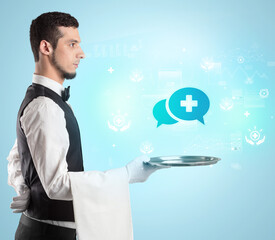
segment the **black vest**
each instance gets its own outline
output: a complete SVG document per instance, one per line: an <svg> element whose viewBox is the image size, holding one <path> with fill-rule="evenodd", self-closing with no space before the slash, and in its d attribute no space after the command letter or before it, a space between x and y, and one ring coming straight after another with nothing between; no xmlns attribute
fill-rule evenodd
<svg viewBox="0 0 275 240"><path fill-rule="evenodd" d="M20 123L20 119L26 106L34 99L40 96L44 96L53 100L65 113L66 127L68 132L70 145L66 156L66 160L68 165L68 171L78 172L84 170L83 165L82 153L80 135L78 124L76 119L70 107L62 99L57 93L41 85L33 83L27 90L26 95L20 107L17 118L17 138L18 150L21 162L21 170L26 184L30 189L31 195L30 204L27 210L28 214L32 217L43 220L70 221L74 221L73 202L69 201L51 200L47 195L42 185L36 170L31 156L26 137Z"/></svg>

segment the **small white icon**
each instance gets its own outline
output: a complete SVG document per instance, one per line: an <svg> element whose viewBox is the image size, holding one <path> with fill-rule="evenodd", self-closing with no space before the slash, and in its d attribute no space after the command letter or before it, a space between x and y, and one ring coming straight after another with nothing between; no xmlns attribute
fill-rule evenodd
<svg viewBox="0 0 275 240"><path fill-rule="evenodd" d="M264 135L261 139L261 136L262 128L259 132L256 128L256 126L254 126L254 130L252 130L248 129L250 133L249 138L246 136L245 137L246 142L252 145L258 145L262 144L265 140L265 136Z"/></svg>
<svg viewBox="0 0 275 240"><path fill-rule="evenodd" d="M208 71L214 68L215 64L212 59L208 58L203 58L205 59L202 59L201 67L206 71Z"/></svg>
<svg viewBox="0 0 275 240"><path fill-rule="evenodd" d="M112 74L112 73L114 70L111 66L108 70L111 74Z"/></svg>
<svg viewBox="0 0 275 240"><path fill-rule="evenodd" d="M239 56L237 60L238 62L238 63L242 64L244 61L244 57L243 56Z"/></svg>
<svg viewBox="0 0 275 240"><path fill-rule="evenodd" d="M140 151L145 154L149 154L149 153L153 152L154 148L153 149L152 143L151 143L147 141L146 141L142 143L140 147Z"/></svg>
<svg viewBox="0 0 275 240"><path fill-rule="evenodd" d="M113 116L113 125L109 120L108 123L108 127L112 130L117 132L118 131L123 131L127 130L130 126L131 125L131 121L128 121L127 123L126 118L127 114L122 115L120 114Z"/></svg>
<svg viewBox="0 0 275 240"><path fill-rule="evenodd" d="M223 98L220 103L219 106L220 104L220 108L226 111L230 110L231 109L232 109L234 104L232 99L230 98Z"/></svg>
<svg viewBox="0 0 275 240"><path fill-rule="evenodd" d="M244 114L247 118L250 114L247 110Z"/></svg>
<svg viewBox="0 0 275 240"><path fill-rule="evenodd" d="M130 80L134 82L138 82L142 81L144 77L141 72L136 71L134 72L130 75Z"/></svg>
<svg viewBox="0 0 275 240"><path fill-rule="evenodd" d="M267 98L269 94L269 93L268 89L261 89L259 93L260 97L263 98Z"/></svg>

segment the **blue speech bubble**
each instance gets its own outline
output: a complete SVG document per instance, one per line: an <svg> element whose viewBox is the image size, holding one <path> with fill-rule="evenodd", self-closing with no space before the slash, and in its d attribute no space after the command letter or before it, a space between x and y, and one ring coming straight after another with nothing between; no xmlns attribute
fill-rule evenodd
<svg viewBox="0 0 275 240"><path fill-rule="evenodd" d="M207 112L209 108L210 104L209 98L207 96L204 92L196 88L190 88L192 87L188 88L184 88L180 89L173 93L169 100L166 102L168 108L174 116L171 117L173 117L184 120L197 120L204 124L204 120L203 117Z"/></svg>
<svg viewBox="0 0 275 240"><path fill-rule="evenodd" d="M162 124L173 124L178 122L178 121L174 119L170 116L166 110L166 99L160 101L156 104L155 105L153 109L153 114L155 118L158 122L157 127L158 127Z"/></svg>

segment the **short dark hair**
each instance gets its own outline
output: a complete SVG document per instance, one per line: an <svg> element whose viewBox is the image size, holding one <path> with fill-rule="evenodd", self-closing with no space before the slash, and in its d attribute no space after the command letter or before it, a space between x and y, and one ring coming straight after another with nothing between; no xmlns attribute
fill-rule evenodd
<svg viewBox="0 0 275 240"><path fill-rule="evenodd" d="M40 43L43 39L47 41L52 45L53 49L56 49L59 38L63 36L61 32L59 31L58 27L60 26L69 27L73 27L78 28L79 24L77 20L72 16L70 14L59 12L48 12L42 14L32 21L30 28L30 40L31 46L34 56L35 62L39 61L39 49Z"/></svg>

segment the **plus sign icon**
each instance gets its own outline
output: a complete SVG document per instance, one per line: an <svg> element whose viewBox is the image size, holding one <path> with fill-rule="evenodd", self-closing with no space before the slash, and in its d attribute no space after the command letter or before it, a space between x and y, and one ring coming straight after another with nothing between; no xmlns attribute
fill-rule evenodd
<svg viewBox="0 0 275 240"><path fill-rule="evenodd" d="M265 136L262 137L261 135L262 129L259 131L255 128L257 127L255 125L253 130L248 129L250 133L249 137L245 136L245 138L246 142L252 145L258 145L262 144L265 140Z"/></svg>
<svg viewBox="0 0 275 240"><path fill-rule="evenodd" d="M158 122L157 127L158 127L162 124L173 124L181 120L186 120L190 121L193 120L197 120L204 124L204 120L203 117L207 112L210 106L210 102L208 96L202 91L196 88L187 87L189 88L183 88L176 91L171 96L168 100L165 99L160 101L155 105L153 110L153 114L155 118Z"/></svg>

